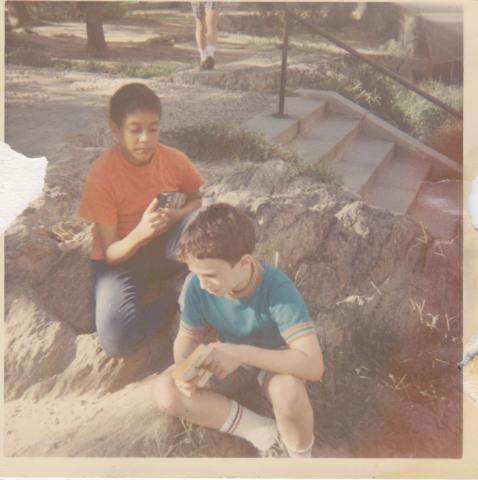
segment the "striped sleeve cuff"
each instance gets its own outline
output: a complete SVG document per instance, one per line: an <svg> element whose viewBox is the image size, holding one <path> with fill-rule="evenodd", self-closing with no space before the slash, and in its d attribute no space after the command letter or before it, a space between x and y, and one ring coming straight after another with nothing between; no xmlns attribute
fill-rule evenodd
<svg viewBox="0 0 478 480"><path fill-rule="evenodd" d="M316 333L316 326L314 322L310 321L298 324L294 325L281 332L281 333L287 344L289 344L298 339L308 335Z"/></svg>
<svg viewBox="0 0 478 480"><path fill-rule="evenodd" d="M205 327L203 326L195 327L181 320L180 323L179 328L179 332L193 338L198 338L198 339L202 337L205 331Z"/></svg>

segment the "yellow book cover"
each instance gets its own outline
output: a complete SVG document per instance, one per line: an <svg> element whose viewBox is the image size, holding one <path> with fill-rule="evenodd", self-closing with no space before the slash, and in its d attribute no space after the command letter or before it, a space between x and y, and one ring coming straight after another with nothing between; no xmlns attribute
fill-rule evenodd
<svg viewBox="0 0 478 480"><path fill-rule="evenodd" d="M213 373L205 369L201 368L201 366L213 349L212 345L200 344L186 359L176 366L172 373L174 379L189 382L196 376L200 377L198 382L198 386L203 387L207 382Z"/></svg>

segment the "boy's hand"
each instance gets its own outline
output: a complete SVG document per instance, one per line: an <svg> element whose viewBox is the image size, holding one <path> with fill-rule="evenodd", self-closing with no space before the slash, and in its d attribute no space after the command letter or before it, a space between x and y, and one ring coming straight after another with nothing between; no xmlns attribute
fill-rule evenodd
<svg viewBox="0 0 478 480"><path fill-rule="evenodd" d="M197 383L199 379L198 377L194 377L193 379L188 382L181 380L174 380L177 388L179 389L181 393L190 398L194 393L197 389Z"/></svg>
<svg viewBox="0 0 478 480"><path fill-rule="evenodd" d="M158 210L158 199L154 198L144 212L140 221L136 227L136 233L140 242L150 239L167 231L167 220L161 210Z"/></svg>
<svg viewBox="0 0 478 480"><path fill-rule="evenodd" d="M214 349L202 365L205 368L212 372L218 379L223 379L231 373L241 366L242 362L234 355L234 345L227 344L220 342L213 343Z"/></svg>
<svg viewBox="0 0 478 480"><path fill-rule="evenodd" d="M166 232L167 231L183 217L183 215L177 210L179 209L165 208L161 208L157 210L160 214L165 222L164 227L164 231Z"/></svg>

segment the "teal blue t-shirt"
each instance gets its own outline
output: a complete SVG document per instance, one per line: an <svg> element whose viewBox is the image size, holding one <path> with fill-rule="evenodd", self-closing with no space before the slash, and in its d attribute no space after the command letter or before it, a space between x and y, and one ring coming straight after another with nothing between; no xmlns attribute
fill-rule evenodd
<svg viewBox="0 0 478 480"><path fill-rule="evenodd" d="M302 297L293 283L283 272L270 266L265 261L262 265L264 269L262 279L257 288L250 296L242 299L235 299L213 295L202 289L198 277L192 273L186 280L180 297L181 317L181 328L191 335L200 335L205 327L211 326L218 332L220 340L224 342L238 344L247 344L263 348L274 349L290 343L298 338L315 332L315 324L311 319Z"/></svg>

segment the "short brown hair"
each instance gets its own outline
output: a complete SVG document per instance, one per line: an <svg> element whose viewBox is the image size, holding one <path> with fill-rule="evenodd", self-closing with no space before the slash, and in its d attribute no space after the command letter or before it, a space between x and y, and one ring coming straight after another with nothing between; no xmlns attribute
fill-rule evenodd
<svg viewBox="0 0 478 480"><path fill-rule="evenodd" d="M115 122L117 126L121 127L123 122L128 114L132 113L139 110L157 113L160 118L161 114L161 103L159 98L154 91L145 85L140 83L131 83L123 86L114 93L110 100L110 104L109 115L111 120Z"/></svg>
<svg viewBox="0 0 478 480"><path fill-rule="evenodd" d="M226 261L233 265L237 263L243 255L253 253L256 239L253 221L244 213L226 203L218 203L210 206L199 214L183 233L178 244L177 253L178 258L185 261L189 255L199 259L214 258Z"/></svg>

